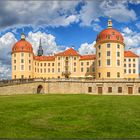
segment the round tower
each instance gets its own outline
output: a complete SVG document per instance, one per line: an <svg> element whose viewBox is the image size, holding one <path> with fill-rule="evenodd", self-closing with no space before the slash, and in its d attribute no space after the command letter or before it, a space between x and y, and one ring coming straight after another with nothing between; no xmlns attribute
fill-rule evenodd
<svg viewBox="0 0 140 140"><path fill-rule="evenodd" d="M112 22L110 18L108 21L108 25L107 29L104 30L99 33L96 39L96 45L95 43L96 53L96 71L95 73L96 79L113 79L124 78L124 50L125 46L124 41L122 34L118 31L116 29L112 28Z"/></svg>
<svg viewBox="0 0 140 140"><path fill-rule="evenodd" d="M32 45L27 41L26 40L24 33L21 34L21 39L13 45L12 52L12 79L28 79L33 78L33 50Z"/></svg>

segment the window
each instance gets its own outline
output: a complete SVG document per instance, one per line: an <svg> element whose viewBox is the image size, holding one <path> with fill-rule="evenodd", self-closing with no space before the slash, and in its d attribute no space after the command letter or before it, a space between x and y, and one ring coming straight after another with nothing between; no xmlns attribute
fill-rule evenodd
<svg viewBox="0 0 140 140"><path fill-rule="evenodd" d="M138 87L138 93L140 93L140 87Z"/></svg>
<svg viewBox="0 0 140 140"><path fill-rule="evenodd" d="M74 62L74 66L76 66L76 62Z"/></svg>
<svg viewBox="0 0 140 140"><path fill-rule="evenodd" d="M110 48L110 44L107 44L107 48Z"/></svg>
<svg viewBox="0 0 140 140"><path fill-rule="evenodd" d="M31 60L29 60L29 63L31 63Z"/></svg>
<svg viewBox="0 0 140 140"><path fill-rule="evenodd" d="M52 73L54 73L54 68L52 68Z"/></svg>
<svg viewBox="0 0 140 140"><path fill-rule="evenodd" d="M112 93L112 87L108 87L108 93Z"/></svg>
<svg viewBox="0 0 140 140"><path fill-rule="evenodd" d="M29 58L31 55L32 54L29 54Z"/></svg>
<svg viewBox="0 0 140 140"><path fill-rule="evenodd" d="M87 72L89 72L89 68L87 68Z"/></svg>
<svg viewBox="0 0 140 140"><path fill-rule="evenodd" d="M16 57L16 54L14 54L14 57Z"/></svg>
<svg viewBox="0 0 140 140"><path fill-rule="evenodd" d="M98 73L98 77L100 78L101 77L101 73Z"/></svg>
<svg viewBox="0 0 140 140"><path fill-rule="evenodd" d="M135 59L133 59L133 62L135 62Z"/></svg>
<svg viewBox="0 0 140 140"><path fill-rule="evenodd" d="M101 49L101 45L98 46L99 50Z"/></svg>
<svg viewBox="0 0 140 140"><path fill-rule="evenodd" d="M74 60L76 60L76 57L74 57Z"/></svg>
<svg viewBox="0 0 140 140"><path fill-rule="evenodd" d="M110 35L107 35L107 39L110 39Z"/></svg>
<svg viewBox="0 0 140 140"><path fill-rule="evenodd" d="M42 73L42 69L40 69L41 74Z"/></svg>
<svg viewBox="0 0 140 140"><path fill-rule="evenodd" d="M98 53L98 57L100 58L101 57L101 53Z"/></svg>
<svg viewBox="0 0 140 140"><path fill-rule="evenodd" d="M117 52L117 57L120 57L120 52Z"/></svg>
<svg viewBox="0 0 140 140"><path fill-rule="evenodd" d="M14 75L14 79L16 79L16 75Z"/></svg>
<svg viewBox="0 0 140 140"><path fill-rule="evenodd" d="M24 63L24 59L21 59L21 63Z"/></svg>
<svg viewBox="0 0 140 140"><path fill-rule="evenodd" d="M119 40L121 38L118 36L116 36L117 40Z"/></svg>
<svg viewBox="0 0 140 140"><path fill-rule="evenodd" d="M87 65L89 65L89 62L87 62Z"/></svg>
<svg viewBox="0 0 140 140"><path fill-rule="evenodd" d="M48 73L50 73L50 68L48 68Z"/></svg>
<svg viewBox="0 0 140 140"><path fill-rule="evenodd" d="M58 63L58 66L60 66L60 63Z"/></svg>
<svg viewBox="0 0 140 140"><path fill-rule="evenodd" d="M131 64L129 64L129 67L131 67Z"/></svg>
<svg viewBox="0 0 140 140"><path fill-rule="evenodd" d="M58 72L60 72L60 68L58 68Z"/></svg>
<svg viewBox="0 0 140 140"><path fill-rule="evenodd" d="M44 69L44 73L46 73L46 69Z"/></svg>
<svg viewBox="0 0 140 140"><path fill-rule="evenodd" d="M131 73L131 69L129 69L129 73Z"/></svg>
<svg viewBox="0 0 140 140"><path fill-rule="evenodd" d="M29 72L31 70L31 66L29 66Z"/></svg>
<svg viewBox="0 0 140 140"><path fill-rule="evenodd" d="M95 70L94 66L92 69L92 72L96 71Z"/></svg>
<svg viewBox="0 0 140 140"><path fill-rule="evenodd" d="M120 75L120 72L117 72L117 76L119 79Z"/></svg>
<svg viewBox="0 0 140 140"><path fill-rule="evenodd" d="M36 73L36 69L35 67L35 71Z"/></svg>
<svg viewBox="0 0 140 140"><path fill-rule="evenodd" d="M111 66L109 65L111 64L110 59L107 59L107 66Z"/></svg>
<svg viewBox="0 0 140 140"><path fill-rule="evenodd" d="M107 51L107 56L110 56L110 51Z"/></svg>
<svg viewBox="0 0 140 140"><path fill-rule="evenodd" d="M50 63L48 63L48 66L50 66Z"/></svg>
<svg viewBox="0 0 140 140"><path fill-rule="evenodd" d="M136 71L137 70L133 69L133 73L136 73Z"/></svg>
<svg viewBox="0 0 140 140"><path fill-rule="evenodd" d="M24 55L24 53L21 53L22 58Z"/></svg>
<svg viewBox="0 0 140 140"><path fill-rule="evenodd" d="M44 66L46 66L46 63L44 63Z"/></svg>
<svg viewBox="0 0 140 140"><path fill-rule="evenodd" d="M126 64L124 64L124 67L126 67Z"/></svg>
<svg viewBox="0 0 140 140"><path fill-rule="evenodd" d="M124 59L124 62L126 62L126 59Z"/></svg>
<svg viewBox="0 0 140 140"><path fill-rule="evenodd" d="M52 63L52 66L54 66L54 63Z"/></svg>
<svg viewBox="0 0 140 140"><path fill-rule="evenodd" d="M133 64L133 67L135 67L135 64Z"/></svg>
<svg viewBox="0 0 140 140"><path fill-rule="evenodd" d="M101 61L99 59L98 64L98 66L101 66Z"/></svg>
<svg viewBox="0 0 140 140"><path fill-rule="evenodd" d="M21 70L24 70L24 65L21 65Z"/></svg>
<svg viewBox="0 0 140 140"><path fill-rule="evenodd" d="M74 68L74 72L76 72L76 68Z"/></svg>
<svg viewBox="0 0 140 140"><path fill-rule="evenodd" d="M58 60L60 60L60 57L58 57Z"/></svg>
<svg viewBox="0 0 140 140"><path fill-rule="evenodd" d="M14 66L14 70L16 70L16 66Z"/></svg>
<svg viewBox="0 0 140 140"><path fill-rule="evenodd" d="M81 72L85 71L84 70L84 68L81 68Z"/></svg>
<svg viewBox="0 0 140 140"><path fill-rule="evenodd" d="M81 62L81 66L83 66L83 62Z"/></svg>
<svg viewBox="0 0 140 140"><path fill-rule="evenodd" d="M88 92L91 93L92 91L92 87L88 87Z"/></svg>
<svg viewBox="0 0 140 140"><path fill-rule="evenodd" d="M124 69L124 73L126 73L126 69Z"/></svg>
<svg viewBox="0 0 140 140"><path fill-rule="evenodd" d="M131 62L131 59L129 59L129 62Z"/></svg>
<svg viewBox="0 0 140 140"><path fill-rule="evenodd" d="M110 72L107 72L107 77L110 77Z"/></svg>
<svg viewBox="0 0 140 140"><path fill-rule="evenodd" d="M118 43L117 46L118 50L120 47L120 45Z"/></svg>
<svg viewBox="0 0 140 140"><path fill-rule="evenodd" d="M16 60L14 60L14 63L16 63Z"/></svg>
<svg viewBox="0 0 140 140"><path fill-rule="evenodd" d="M120 66L120 60L117 60L117 66Z"/></svg>
<svg viewBox="0 0 140 140"><path fill-rule="evenodd" d="M36 66L36 61L35 64Z"/></svg>
<svg viewBox="0 0 140 140"><path fill-rule="evenodd" d="M122 93L122 87L118 87L118 93Z"/></svg>
<svg viewBox="0 0 140 140"><path fill-rule="evenodd" d="M21 79L24 79L24 75L21 75Z"/></svg>

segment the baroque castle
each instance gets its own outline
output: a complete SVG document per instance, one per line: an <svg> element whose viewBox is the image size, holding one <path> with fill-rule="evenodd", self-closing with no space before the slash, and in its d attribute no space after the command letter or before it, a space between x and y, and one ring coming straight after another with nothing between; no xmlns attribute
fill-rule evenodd
<svg viewBox="0 0 140 140"><path fill-rule="evenodd" d="M21 35L21 40L14 44L12 51L12 79L21 79L44 78L57 78L90 77L97 79L131 79L139 78L139 71L138 66L139 56L135 54L131 51L125 51L125 46L124 39L121 33L117 30L112 27L112 22L110 18L108 21L108 27L104 30L99 33L96 39L95 49L96 49L96 54L86 55L80 55L77 51L72 48L70 48L62 52L55 54L51 56L43 56L43 50L40 39L40 43L37 56L34 54L32 45L27 41L24 34Z"/></svg>

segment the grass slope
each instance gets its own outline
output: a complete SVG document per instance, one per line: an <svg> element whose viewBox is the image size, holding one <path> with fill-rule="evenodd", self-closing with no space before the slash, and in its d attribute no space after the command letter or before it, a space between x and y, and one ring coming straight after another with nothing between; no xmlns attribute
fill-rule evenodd
<svg viewBox="0 0 140 140"><path fill-rule="evenodd" d="M17 95L15 96L0 96L0 138L140 138L140 96L103 96L81 95Z"/></svg>

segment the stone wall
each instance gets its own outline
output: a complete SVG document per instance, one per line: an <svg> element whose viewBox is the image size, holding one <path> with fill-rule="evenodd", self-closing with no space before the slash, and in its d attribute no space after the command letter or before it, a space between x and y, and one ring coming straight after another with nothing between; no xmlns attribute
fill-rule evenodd
<svg viewBox="0 0 140 140"><path fill-rule="evenodd" d="M95 94L95 95L99 94L99 89L97 88L101 87L102 89L102 94L108 95L106 94L113 95L127 95L128 93L129 87L132 87L132 94L135 95L140 95L139 91L140 87L140 82L138 81L94 81L90 80L86 81L79 80L75 81L71 81L55 80L42 81L44 80L40 81L35 81L31 83L24 83L13 85L0 86L0 95L4 95L21 94L37 94L37 92L45 94L49 94L53 93L58 94L80 94L78 93L85 94ZM122 87L122 93L118 93L118 87ZM112 93L110 93L109 94L108 89L110 86L112 89ZM42 88L38 89L39 85Z"/></svg>

